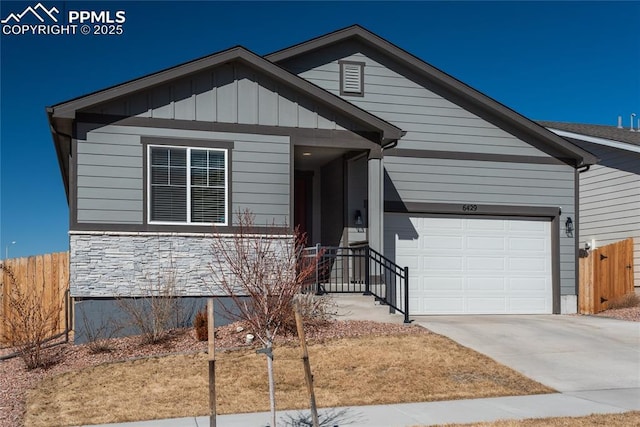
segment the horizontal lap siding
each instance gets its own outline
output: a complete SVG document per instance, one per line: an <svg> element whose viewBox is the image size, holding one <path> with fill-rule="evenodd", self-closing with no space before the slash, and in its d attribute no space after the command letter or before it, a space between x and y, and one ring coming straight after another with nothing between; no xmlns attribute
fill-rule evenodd
<svg viewBox="0 0 640 427"><path fill-rule="evenodd" d="M357 42L351 41L283 62L284 67L339 96L340 60L364 62L364 97L342 96L348 101L392 123L408 133L396 145L401 149L426 150L487 154L528 156L545 158L549 155L430 90L430 83L383 55ZM439 203L465 203L557 207L562 208L561 224L570 216L575 220L575 178L573 167L562 165L472 161L385 156L384 162L389 178L385 183L385 200L392 201ZM562 224L560 248L561 294L575 294L575 239L566 237Z"/></svg>
<svg viewBox="0 0 640 427"><path fill-rule="evenodd" d="M575 220L574 197L574 170L570 166L560 165L533 164L444 159L398 157L384 156L385 167L388 177L385 183L385 200L406 202L479 204L554 207L560 207L562 211L560 241L560 274L562 294L575 294L575 254L574 239L565 237L564 222L568 216Z"/></svg>
<svg viewBox="0 0 640 427"><path fill-rule="evenodd" d="M141 136L175 138L177 143L188 144L188 138L192 139L233 142L231 173L231 215L241 210L248 209L254 213L258 224L282 223L289 220L290 180L290 142L288 137L163 129L144 128L110 125L87 133L86 140L78 140L77 201L78 223L143 224L143 155Z"/></svg>
<svg viewBox="0 0 640 427"><path fill-rule="evenodd" d="M544 157L548 155L518 139L492 124L425 88L418 79L406 70L357 43L350 42L340 46L336 46L313 53L312 57L295 58L282 64L289 70L339 96L339 80L340 76L339 59L365 63L364 76L364 97L343 96L346 100L371 113L394 124L407 132L398 145L399 148L464 152L471 151L480 153L537 156Z"/></svg>
<svg viewBox="0 0 640 427"><path fill-rule="evenodd" d="M388 200L393 200L399 196L404 202L433 202L494 204L517 205L542 206L558 206L569 215L574 213L573 203L574 193L573 178L574 172L571 167L564 165L516 164L511 163L464 160L397 157L385 156L385 168L391 180L384 196ZM483 183L480 185L473 185L469 182ZM473 200L469 200L468 195L472 195Z"/></svg>
<svg viewBox="0 0 640 427"><path fill-rule="evenodd" d="M589 171L580 174L580 236L581 244L594 240L598 247L617 242L630 237L634 237L634 278L635 286L640 286L640 155L622 150L618 150L593 144L581 143L584 148L592 152L601 159L598 165L592 166Z"/></svg>
<svg viewBox="0 0 640 427"><path fill-rule="evenodd" d="M143 215L143 198L142 148L139 136L135 135L115 135L97 131L87 133L86 140L80 140L77 144L77 220L81 223L96 223L141 224Z"/></svg>
<svg viewBox="0 0 640 427"><path fill-rule="evenodd" d="M273 223L282 224L290 221L290 142L288 137L272 137L261 140L257 137L254 141L248 134L240 138L236 139L234 143L232 173L232 214L245 209L251 210L256 216L255 220L257 225L265 225Z"/></svg>

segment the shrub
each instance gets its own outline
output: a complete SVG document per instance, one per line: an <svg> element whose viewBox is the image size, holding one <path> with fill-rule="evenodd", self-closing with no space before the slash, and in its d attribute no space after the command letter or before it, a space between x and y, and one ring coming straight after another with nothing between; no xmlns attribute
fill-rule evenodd
<svg viewBox="0 0 640 427"><path fill-rule="evenodd" d="M168 339L169 331L172 327L177 327L177 323L182 316L177 295L179 284L177 271L171 259L169 266L147 275L140 283L141 296L121 297L117 299L120 308L128 319L124 327L134 327L141 335L143 344L156 344L161 343Z"/></svg>
<svg viewBox="0 0 640 427"><path fill-rule="evenodd" d="M630 308L640 306L640 298L635 292L631 292L626 294L622 296L617 297L608 302L607 309L613 309Z"/></svg>
<svg viewBox="0 0 640 427"><path fill-rule="evenodd" d="M294 303L298 308L304 323L305 329L316 329L326 325L336 314L337 310L335 302L331 296L327 295L317 295L313 293L298 294ZM293 307L288 313L282 327L283 333L292 335L297 334L297 329Z"/></svg>
<svg viewBox="0 0 640 427"><path fill-rule="evenodd" d="M44 292L44 283L41 290L37 288L34 283L19 283L11 268L5 264L0 264L0 278L2 278L2 285L9 288L6 293L7 301L2 301L6 309L5 314L1 320L4 324L3 340L16 349L28 369L33 369L47 366L54 363L53 355L46 352L46 344L54 335L58 326L59 315L62 303L52 304L47 308L42 303Z"/></svg>
<svg viewBox="0 0 640 427"><path fill-rule="evenodd" d="M196 337L199 341L208 341L208 318L206 310L204 310L197 313L194 320L194 326Z"/></svg>
<svg viewBox="0 0 640 427"><path fill-rule="evenodd" d="M85 338L87 346L91 354L107 353L113 351L111 340L116 336L122 327L109 316L101 312L100 321L96 321L92 322L87 315L84 307L80 306L76 311L76 315L80 317L82 324L82 329L78 336Z"/></svg>
<svg viewBox="0 0 640 427"><path fill-rule="evenodd" d="M164 296L153 295L148 297L139 297L119 298L117 302L129 321L125 324L134 327L142 337L142 344L157 344L166 341L176 310L176 299L168 294Z"/></svg>

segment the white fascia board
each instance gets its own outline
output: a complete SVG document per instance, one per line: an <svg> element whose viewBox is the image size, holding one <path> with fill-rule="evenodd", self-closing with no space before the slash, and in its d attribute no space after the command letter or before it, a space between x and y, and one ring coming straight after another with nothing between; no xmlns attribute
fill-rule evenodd
<svg viewBox="0 0 640 427"><path fill-rule="evenodd" d="M605 146L632 152L640 153L640 146L635 145L617 141L580 134L556 129L550 128L546 128L559 136L576 139Z"/></svg>

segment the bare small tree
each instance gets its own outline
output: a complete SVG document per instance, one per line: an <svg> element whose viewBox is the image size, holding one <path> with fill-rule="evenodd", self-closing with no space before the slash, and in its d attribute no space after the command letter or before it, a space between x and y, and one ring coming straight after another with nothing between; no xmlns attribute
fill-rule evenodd
<svg viewBox="0 0 640 427"><path fill-rule="evenodd" d="M2 339L17 350L29 370L47 365L51 361L45 354L45 345L49 339L53 337L57 331L62 302L55 304L43 304L44 286L39 290L34 283L19 283L12 269L3 262L0 266L2 285L8 288L6 295L7 301L2 302L8 310L0 320L4 326Z"/></svg>
<svg viewBox="0 0 640 427"><path fill-rule="evenodd" d="M297 230L292 233L285 223L278 228L273 224L266 228L255 226L255 217L250 211L246 210L236 214L236 232L231 236L216 232L212 241L211 285L213 295L222 293L231 297L234 303L227 313L232 319L241 320L248 324L263 346L261 352L266 353L272 427L276 425L275 385L273 367L273 344L276 337L286 323L291 322L294 302L303 285L315 272L315 262L299 262L305 239Z"/></svg>

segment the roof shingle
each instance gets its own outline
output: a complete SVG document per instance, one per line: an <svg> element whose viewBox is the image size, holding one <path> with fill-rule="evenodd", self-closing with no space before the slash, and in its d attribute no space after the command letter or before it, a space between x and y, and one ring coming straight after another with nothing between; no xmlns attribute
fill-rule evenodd
<svg viewBox="0 0 640 427"><path fill-rule="evenodd" d="M538 121L539 124L548 128L594 137L607 139L615 141L627 143L640 146L640 131L637 130L632 132L629 128L619 128L615 126L584 124L547 121Z"/></svg>

